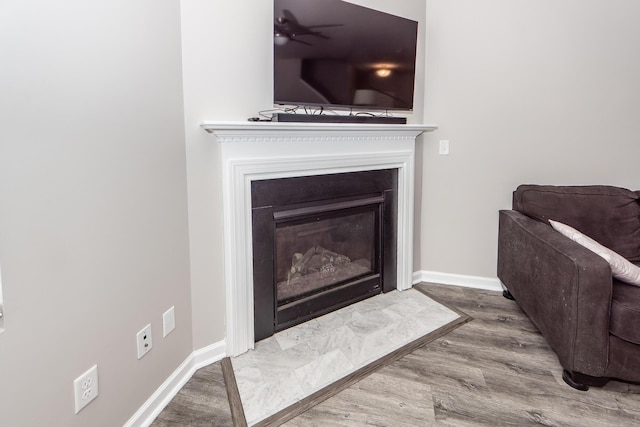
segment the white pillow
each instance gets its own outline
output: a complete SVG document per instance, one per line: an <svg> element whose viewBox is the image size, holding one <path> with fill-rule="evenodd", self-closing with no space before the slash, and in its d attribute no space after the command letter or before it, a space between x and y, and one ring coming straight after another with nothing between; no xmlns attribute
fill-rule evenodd
<svg viewBox="0 0 640 427"><path fill-rule="evenodd" d="M640 267L636 266L614 251L611 250L573 228L565 224L551 220L550 219L549 222L553 228L562 234L600 256L610 264L613 276L622 281L633 285L640 286Z"/></svg>

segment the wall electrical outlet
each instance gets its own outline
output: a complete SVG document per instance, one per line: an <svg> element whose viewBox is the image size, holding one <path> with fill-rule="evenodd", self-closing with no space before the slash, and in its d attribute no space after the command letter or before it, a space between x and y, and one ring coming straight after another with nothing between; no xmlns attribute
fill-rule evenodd
<svg viewBox="0 0 640 427"><path fill-rule="evenodd" d="M171 332L175 329L175 310L174 306L170 307L163 315L163 338L167 336Z"/></svg>
<svg viewBox="0 0 640 427"><path fill-rule="evenodd" d="M137 349L138 359L142 358L145 355L152 349L152 335L151 324L147 325L147 326L137 333Z"/></svg>
<svg viewBox="0 0 640 427"><path fill-rule="evenodd" d="M97 365L94 366L74 380L75 411L76 414L97 397L99 393L98 382L98 374Z"/></svg>

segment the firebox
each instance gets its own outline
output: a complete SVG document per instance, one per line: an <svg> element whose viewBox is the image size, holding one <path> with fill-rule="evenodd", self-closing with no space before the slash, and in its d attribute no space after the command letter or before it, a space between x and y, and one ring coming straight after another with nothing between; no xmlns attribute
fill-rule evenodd
<svg viewBox="0 0 640 427"><path fill-rule="evenodd" d="M256 342L279 331L380 293L396 289L397 169L379 170L251 181L254 302L254 331Z"/></svg>

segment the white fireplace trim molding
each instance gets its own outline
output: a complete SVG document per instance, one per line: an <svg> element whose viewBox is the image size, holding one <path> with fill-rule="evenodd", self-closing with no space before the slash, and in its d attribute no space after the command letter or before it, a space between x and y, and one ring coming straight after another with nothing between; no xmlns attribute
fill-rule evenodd
<svg viewBox="0 0 640 427"><path fill-rule="evenodd" d="M251 230L251 182L256 180L386 169L398 169L397 289L402 290L409 289L413 282L413 220L415 139L420 134L438 128L432 125L384 125L352 124L264 123L204 122L202 128L215 135L222 147L222 161L226 299L226 335L227 355L236 356L254 347L253 274Z"/></svg>

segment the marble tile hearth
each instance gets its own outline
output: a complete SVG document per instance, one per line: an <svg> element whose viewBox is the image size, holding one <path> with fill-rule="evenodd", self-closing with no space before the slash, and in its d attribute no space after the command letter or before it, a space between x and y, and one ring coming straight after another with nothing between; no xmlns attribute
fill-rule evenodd
<svg viewBox="0 0 640 427"><path fill-rule="evenodd" d="M404 291L394 291L376 296L280 332L255 344L255 349L231 359L246 419L250 426L280 411L351 373L458 318L458 314L414 289Z"/></svg>

